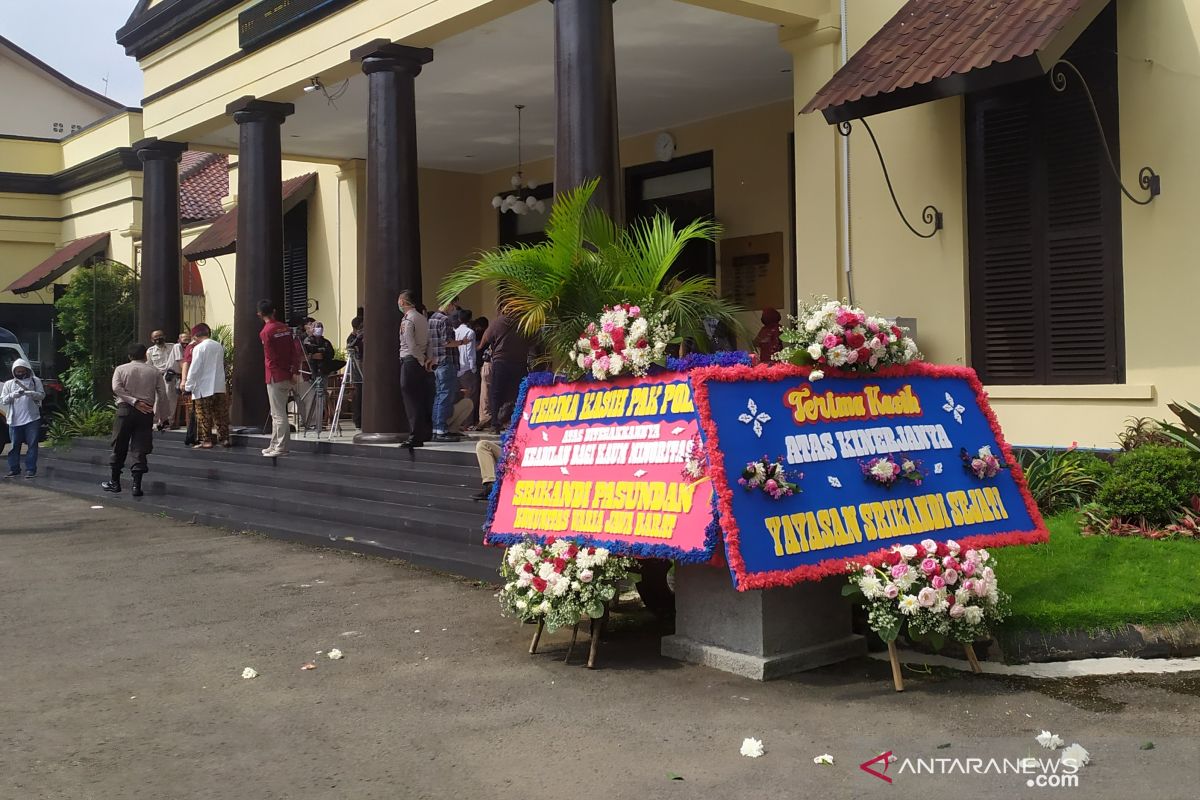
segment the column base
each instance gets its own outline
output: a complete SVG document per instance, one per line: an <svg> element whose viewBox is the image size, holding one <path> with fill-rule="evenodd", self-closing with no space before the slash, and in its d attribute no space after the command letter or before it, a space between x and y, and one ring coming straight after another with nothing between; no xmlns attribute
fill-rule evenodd
<svg viewBox="0 0 1200 800"><path fill-rule="evenodd" d="M707 566L676 565L676 635L662 639L661 651L664 656L708 666L757 680L766 680L867 654L866 640L851 632L851 605L841 594L842 581L838 578L761 591L737 592L726 569Z"/></svg>
<svg viewBox="0 0 1200 800"><path fill-rule="evenodd" d="M866 655L867 649L863 636L851 634L840 639L780 654L768 656L740 652L717 645L704 643L678 635L663 637L661 644L661 654L666 657L712 668L755 680L764 681Z"/></svg>
<svg viewBox="0 0 1200 800"><path fill-rule="evenodd" d="M352 440L354 444L372 444L376 445L393 444L398 444L408 440L409 436L408 432L394 433L366 433L360 432L354 436Z"/></svg>

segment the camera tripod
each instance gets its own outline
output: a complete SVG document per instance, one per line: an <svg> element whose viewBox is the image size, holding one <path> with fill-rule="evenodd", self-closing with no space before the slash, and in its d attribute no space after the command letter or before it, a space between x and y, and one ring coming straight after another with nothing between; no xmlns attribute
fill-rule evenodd
<svg viewBox="0 0 1200 800"><path fill-rule="evenodd" d="M333 416L327 438L332 440L335 430L339 435L342 431L341 424L341 416L348 384L357 384L360 392L363 381L363 376L358 359L353 350L347 348L347 362L343 373Z"/></svg>

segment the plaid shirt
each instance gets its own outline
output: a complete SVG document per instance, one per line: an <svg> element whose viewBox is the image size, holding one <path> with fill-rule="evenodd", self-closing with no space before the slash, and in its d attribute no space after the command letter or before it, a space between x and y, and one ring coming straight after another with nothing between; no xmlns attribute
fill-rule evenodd
<svg viewBox="0 0 1200 800"><path fill-rule="evenodd" d="M457 368L459 364L458 346L447 347L446 343L454 340L454 329L451 325L448 317L440 311L436 311L429 317L429 328L428 353L435 366L441 366L452 365Z"/></svg>

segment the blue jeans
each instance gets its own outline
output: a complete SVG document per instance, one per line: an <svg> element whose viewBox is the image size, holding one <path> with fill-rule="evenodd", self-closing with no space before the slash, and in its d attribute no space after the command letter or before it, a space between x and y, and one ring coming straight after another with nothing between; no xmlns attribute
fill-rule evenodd
<svg viewBox="0 0 1200 800"><path fill-rule="evenodd" d="M434 372L435 380L435 391L433 411L433 431L435 435L446 433L453 406L457 399L458 385L458 366L452 363L447 363L435 368Z"/></svg>
<svg viewBox="0 0 1200 800"><path fill-rule="evenodd" d="M38 457L38 439L40 431L40 420L34 420L22 425L9 425L11 448L8 458L9 473L20 473L20 452L22 442L27 446L26 463L26 473L31 474L36 474Z"/></svg>

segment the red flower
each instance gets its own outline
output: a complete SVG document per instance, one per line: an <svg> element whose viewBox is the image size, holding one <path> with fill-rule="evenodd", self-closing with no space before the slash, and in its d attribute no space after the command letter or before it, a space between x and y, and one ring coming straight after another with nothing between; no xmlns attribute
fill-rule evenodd
<svg viewBox="0 0 1200 800"><path fill-rule="evenodd" d="M903 336L903 331L897 326L892 326L891 329L892 334L898 339Z"/></svg>
<svg viewBox="0 0 1200 800"><path fill-rule="evenodd" d="M556 537L551 536L546 540L544 544L548 547L552 545L556 542Z"/></svg>
<svg viewBox="0 0 1200 800"><path fill-rule="evenodd" d="M857 348L858 363L868 363L871 356L871 349L864 347Z"/></svg>
<svg viewBox="0 0 1200 800"><path fill-rule="evenodd" d="M643 337L639 339L636 345L639 349L648 347L648 343L647 339Z"/></svg>
<svg viewBox="0 0 1200 800"><path fill-rule="evenodd" d="M532 564L526 562L523 566L523 571L527 573L533 573L534 571Z"/></svg>
<svg viewBox="0 0 1200 800"><path fill-rule="evenodd" d="M596 548L594 547L589 547L587 552L589 556L594 556L596 552Z"/></svg>
<svg viewBox="0 0 1200 800"><path fill-rule="evenodd" d="M590 345L594 351L598 351L600 347L599 340L597 336L592 336L589 340Z"/></svg>
<svg viewBox="0 0 1200 800"><path fill-rule="evenodd" d="M612 331L611 336L613 343L613 352L620 353L625 350L625 334L623 330L619 328L617 328Z"/></svg>
<svg viewBox="0 0 1200 800"><path fill-rule="evenodd" d="M865 338L862 334L855 331L849 331L845 337L846 346L853 349L861 348L865 341Z"/></svg>
<svg viewBox="0 0 1200 800"><path fill-rule="evenodd" d="M572 544L568 549L566 553L567 558L574 558L578 553L578 549L576 545Z"/></svg>
<svg viewBox="0 0 1200 800"><path fill-rule="evenodd" d="M561 557L553 559L554 571L560 575L565 569L567 565L567 561Z"/></svg>
<svg viewBox="0 0 1200 800"><path fill-rule="evenodd" d="M897 551L890 551L885 555L884 559L888 564L893 566L900 564L903 560L902 555Z"/></svg>
<svg viewBox="0 0 1200 800"><path fill-rule="evenodd" d="M540 593L544 592L547 586L547 582L543 579L539 577L533 577L532 584L535 590Z"/></svg>
<svg viewBox="0 0 1200 800"><path fill-rule="evenodd" d="M938 557L944 557L949 555L949 549L947 545L942 542L937 543L937 548L936 553Z"/></svg>

